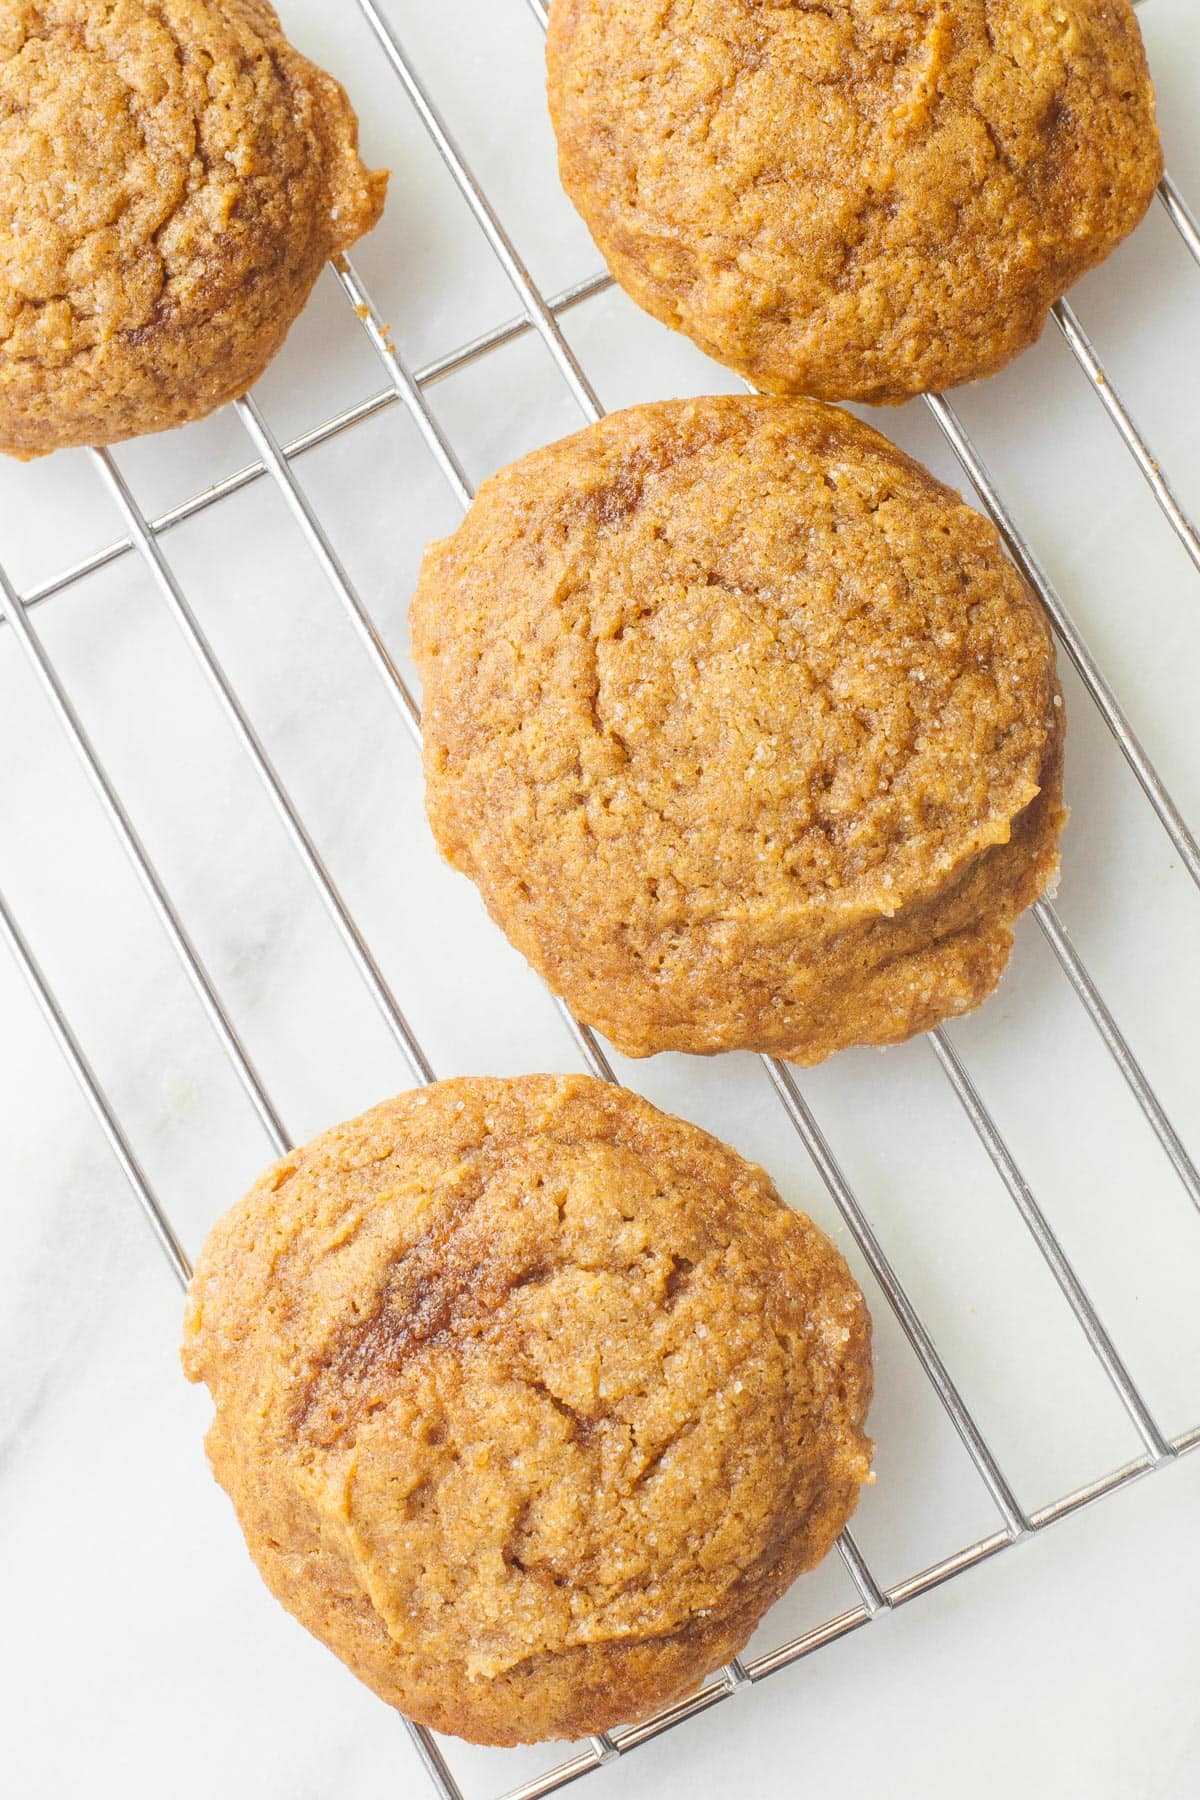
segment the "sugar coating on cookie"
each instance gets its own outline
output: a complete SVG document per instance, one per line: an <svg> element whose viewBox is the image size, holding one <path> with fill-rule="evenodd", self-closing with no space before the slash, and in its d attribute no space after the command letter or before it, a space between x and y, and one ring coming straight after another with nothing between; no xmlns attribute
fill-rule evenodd
<svg viewBox="0 0 1200 1800"><path fill-rule="evenodd" d="M847 1045L893 1043L977 1004L995 987L1011 946L1011 922L1053 879L1061 824L1063 710L1047 622L986 521L898 449L851 416L813 401L724 396L634 408L525 458L483 485L462 527L428 550L411 610L414 653L423 679L427 811L442 852L476 882L496 922L575 1012L627 1054L748 1048L811 1064Z"/></svg>
<svg viewBox="0 0 1200 1800"><path fill-rule="evenodd" d="M1038 337L1051 304L1114 249L1144 215L1162 171L1152 85L1130 0L841 0L825 5L769 5L743 0L553 0L548 41L549 97L564 184L617 279L644 308L768 391L890 403L994 372Z"/></svg>
<svg viewBox="0 0 1200 1800"><path fill-rule="evenodd" d="M109 443L201 417L248 388L280 347L327 257L346 249L376 222L383 205L387 176L368 172L357 154L357 120L339 84L291 49L265 0L17 0L0 8L0 449L24 458L69 445Z"/></svg>
<svg viewBox="0 0 1200 1800"><path fill-rule="evenodd" d="M870 1324L861 1296L836 1250L808 1219L785 1208L765 1174L714 1139L628 1092L586 1077L452 1080L389 1102L284 1158L212 1230L190 1289L183 1356L187 1375L208 1384L217 1408L207 1447L262 1574L279 1599L386 1700L431 1726L491 1744L575 1736L606 1729L680 1697L740 1649L767 1607L835 1542L869 1473Z"/></svg>

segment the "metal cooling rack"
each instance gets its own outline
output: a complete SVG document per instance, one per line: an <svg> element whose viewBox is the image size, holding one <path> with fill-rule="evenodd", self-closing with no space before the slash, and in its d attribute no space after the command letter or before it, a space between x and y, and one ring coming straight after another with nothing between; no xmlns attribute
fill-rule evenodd
<svg viewBox="0 0 1200 1800"><path fill-rule="evenodd" d="M596 420L603 409L562 329L561 317L613 285L603 273L547 297L540 290L376 0L356 0L377 44L516 293L520 314L421 368L410 370L350 259L339 259L333 271L387 378L378 392L281 445L252 395L234 407L255 454L245 466L157 517L147 517L108 451L92 451L95 468L123 522L125 534L21 595L0 568L0 614L48 699L276 1153L289 1149L289 1139L269 1093L43 642L33 614L42 603L124 556L139 558L202 669L416 1082L435 1079L430 1063L190 604L164 543L173 528L261 479L274 483L417 745L420 740L419 707L293 468L306 452L396 404L404 408L463 508L473 492L455 449L430 409L426 394L435 383L532 332L540 338L585 420ZM998 1512L999 1527L902 1580L881 1586L849 1529L837 1546L858 1597L856 1604L773 1649L729 1665L690 1698L644 1721L593 1739L557 1766L511 1789L505 1800L536 1800L583 1776L1063 1518L1200 1446L1200 1425L1168 1438L1161 1429L956 1048L940 1029L930 1035L937 1062L1143 1444L1139 1456L1032 1510L1023 1507L913 1303L790 1067L774 1058L760 1059L780 1104L891 1309ZM951 402L932 394L924 402L1012 557L1045 606L1063 648L1188 874L1200 888L1200 848L1087 644L1022 533ZM151 1186L125 1128L7 902L0 893L0 929L179 1284L187 1283L190 1266L165 1206ZM1193 1204L1200 1208L1200 1174L1048 898L1032 909L1042 934ZM1052 318L1194 566L1200 571L1200 538L1070 305L1062 300ZM441 1800L463 1800L462 1791L431 1733L405 1722ZM1168 174L1159 188L1160 201L1191 255L1200 265L1200 224ZM560 1007L586 1066L600 1079L616 1079L603 1049L591 1031ZM540 26L547 22L544 0L526 0Z"/></svg>

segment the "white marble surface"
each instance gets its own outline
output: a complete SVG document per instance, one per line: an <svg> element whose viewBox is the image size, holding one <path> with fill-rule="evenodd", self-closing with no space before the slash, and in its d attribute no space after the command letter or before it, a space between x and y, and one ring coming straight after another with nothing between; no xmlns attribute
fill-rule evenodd
<svg viewBox="0 0 1200 1800"><path fill-rule="evenodd" d="M0 1262L0 1786L22 1800L69 1795L361 1800L428 1791L401 1726L262 1592L201 1455L207 1402L178 1375L179 1294L14 968L0 956L0 1111L6 1242ZM1200 1791L1200 1456L1090 1510L588 1779L597 1795L816 1794L1184 1800ZM430 847L409 738L276 493L263 482L165 536L162 543L439 1073L575 1067L576 1052L545 995ZM296 1138L406 1084L405 1068L145 573L128 555L32 614ZM1033 1508L1136 1454L1138 1443L923 1044L851 1055L805 1078L803 1086L1024 1503ZM8 631L0 631L0 883L52 978L189 1250L269 1155L259 1128ZM1168 1432L1200 1422L1200 1224L1041 940L1028 926L998 997L953 1035ZM1017 367L961 399L961 411L1182 806L1200 820L1200 586L1054 330ZM1148 1072L1200 1154L1200 900L1071 674L1070 801L1061 911ZM395 168L389 215L357 260L408 361L417 366L514 313L513 295L349 0L288 0L293 35L346 78L362 111L367 152ZM391 15L546 291L595 272L598 258L558 189L540 89L540 34L524 0L391 0ZM1133 241L1077 291L1079 312L1185 498L1200 511L1200 276L1157 208ZM455 503L398 407L298 462L302 481L401 662L407 597L423 539L454 524ZM880 1580L892 1582L995 1527L991 1506L876 1295L879 1325L878 1482L861 1511L858 1536ZM846 1241L830 1203L754 1061L663 1059L621 1073L769 1165L782 1188ZM430 391L473 477L578 421L544 349L529 338ZM86 456L0 469L0 560L24 590L117 535L121 527ZM353 316L328 276L258 396L276 430L287 435L386 385ZM568 315L567 329L606 405L734 384L611 293ZM1174 175L1200 203L1200 17L1191 0L1150 0L1143 10ZM243 427L230 412L200 427L122 450L120 463L149 512L165 509L249 458ZM765 1647L852 1601L833 1563L796 1589L755 1641ZM468 1796L497 1795L557 1755L449 1747ZM956 471L920 408L880 422L950 479Z"/></svg>

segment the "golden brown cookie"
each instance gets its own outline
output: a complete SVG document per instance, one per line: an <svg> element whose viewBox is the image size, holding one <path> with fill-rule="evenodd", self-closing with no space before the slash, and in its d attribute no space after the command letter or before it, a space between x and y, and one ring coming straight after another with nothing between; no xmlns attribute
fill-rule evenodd
<svg viewBox="0 0 1200 1800"><path fill-rule="evenodd" d="M619 283L647 310L768 391L890 403L994 372L1039 337L1050 305L1135 228L1163 171L1152 88L1130 0L833 0L828 4L765 4L753 0L553 0L548 43L549 96L564 183Z"/></svg>
<svg viewBox="0 0 1200 1800"><path fill-rule="evenodd" d="M382 208L387 176L367 172L357 155L357 120L339 84L291 49L267 0L6 0L0 8L0 449L25 459L71 445L110 443L198 418L247 390L277 352L328 256L344 250L374 225Z"/></svg>
<svg viewBox="0 0 1200 1800"><path fill-rule="evenodd" d="M705 1133L627 1092L586 1077L448 1081L386 1103L284 1158L212 1230L191 1286L183 1358L188 1377L208 1383L217 1408L207 1447L263 1577L283 1604L386 1700L433 1727L497 1745L598 1732L677 1699L742 1648L760 1617L797 1575L828 1552L869 1474L870 1321L840 1255L808 1219L785 1208L765 1174Z"/></svg>
<svg viewBox="0 0 1200 1800"><path fill-rule="evenodd" d="M1052 880L1061 825L1063 711L1046 620L985 521L913 461L853 417L815 402L727 396L633 408L524 459L485 483L460 529L428 549L411 612L414 652L423 678L427 812L444 855L476 881L494 919L558 994L626 1054L751 1048L810 1064L847 1045L893 1043L977 1004L995 987L1011 946L1010 923Z"/></svg>

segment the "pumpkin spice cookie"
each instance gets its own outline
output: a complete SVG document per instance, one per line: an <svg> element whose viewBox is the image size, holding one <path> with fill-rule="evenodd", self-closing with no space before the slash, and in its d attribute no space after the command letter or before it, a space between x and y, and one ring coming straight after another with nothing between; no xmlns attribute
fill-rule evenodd
<svg viewBox="0 0 1200 1800"><path fill-rule="evenodd" d="M65 446L110 443L197 419L247 390L278 351L328 257L346 249L375 223L382 209L387 176L366 171L357 154L357 120L339 84L291 49L267 0L8 0L0 9L0 449L25 459Z"/></svg>
<svg viewBox="0 0 1200 1800"><path fill-rule="evenodd" d="M212 1231L190 1288L183 1359L189 1377L207 1382L217 1408L207 1447L263 1577L283 1604L387 1701L434 1728L495 1745L599 1732L681 1697L742 1648L766 1608L834 1543L869 1475L870 1324L862 1298L837 1252L809 1220L785 1208L765 1174L708 1135L627 1092L586 1077L448 1081L386 1103L284 1158Z"/></svg>
<svg viewBox="0 0 1200 1800"><path fill-rule="evenodd" d="M552 0L548 45L549 95L563 182L618 281L641 306L767 391L889 403L993 373L1039 337L1051 303L1112 251L1143 217L1162 172L1153 90L1130 0L837 0L831 4L766 5L749 0Z"/></svg>
<svg viewBox="0 0 1200 1800"><path fill-rule="evenodd" d="M476 882L495 921L575 1013L628 1055L745 1048L811 1064L848 1045L894 1043L978 1004L996 985L1011 947L1011 922L1054 878L1062 822L1063 709L1046 621L985 519L866 425L818 402L723 396L633 408L527 457L484 484L460 529L427 551L411 612L414 653L423 679L427 812L443 854Z"/></svg>

